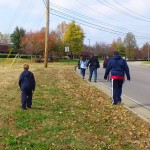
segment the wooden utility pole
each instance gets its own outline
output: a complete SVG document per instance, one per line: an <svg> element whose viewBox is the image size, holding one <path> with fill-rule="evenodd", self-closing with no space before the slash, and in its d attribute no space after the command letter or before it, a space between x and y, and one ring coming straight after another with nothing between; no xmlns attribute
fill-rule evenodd
<svg viewBox="0 0 150 150"><path fill-rule="evenodd" d="M44 61L44 67L47 67L48 59L48 48L49 34L49 0L47 0L46 3L46 25L45 38L45 48Z"/></svg>

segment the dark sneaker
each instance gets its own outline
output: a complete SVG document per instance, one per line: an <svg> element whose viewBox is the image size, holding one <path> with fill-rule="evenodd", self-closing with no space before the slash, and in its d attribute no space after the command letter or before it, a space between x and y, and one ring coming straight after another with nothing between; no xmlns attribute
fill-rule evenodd
<svg viewBox="0 0 150 150"><path fill-rule="evenodd" d="M90 81L92 80L88 79L89 82L92 82Z"/></svg>
<svg viewBox="0 0 150 150"><path fill-rule="evenodd" d="M113 102L113 105L117 105L116 101L114 104Z"/></svg>

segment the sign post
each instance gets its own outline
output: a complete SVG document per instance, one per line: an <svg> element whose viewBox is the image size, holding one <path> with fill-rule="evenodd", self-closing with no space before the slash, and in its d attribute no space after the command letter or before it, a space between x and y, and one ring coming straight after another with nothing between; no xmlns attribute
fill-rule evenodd
<svg viewBox="0 0 150 150"><path fill-rule="evenodd" d="M68 58L69 56L68 55L69 51L69 47L65 47L65 53L66 51ZM69 64L69 59L68 61L68 66Z"/></svg>
<svg viewBox="0 0 150 150"><path fill-rule="evenodd" d="M69 47L65 47L65 51L66 53L69 52Z"/></svg>

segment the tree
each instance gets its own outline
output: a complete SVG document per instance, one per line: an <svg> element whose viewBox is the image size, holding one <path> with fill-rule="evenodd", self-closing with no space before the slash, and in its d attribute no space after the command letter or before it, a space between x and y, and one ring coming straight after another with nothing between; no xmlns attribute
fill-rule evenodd
<svg viewBox="0 0 150 150"><path fill-rule="evenodd" d="M16 50L19 50L21 47L21 40L23 36L24 38L25 34L25 30L22 28L18 29L20 28L16 27L14 32L12 32L14 33L10 35L11 41L13 44L12 48Z"/></svg>
<svg viewBox="0 0 150 150"><path fill-rule="evenodd" d="M10 40L10 35L8 34L4 34L0 33L0 43L6 44L10 44L11 43Z"/></svg>
<svg viewBox="0 0 150 150"><path fill-rule="evenodd" d="M62 38L62 40L65 45L65 46L69 46L69 47L71 54L80 54L83 49L83 45L84 35L83 31L80 26L75 24L75 21L72 21L71 23L67 25L67 29L64 34Z"/></svg>
<svg viewBox="0 0 150 150"><path fill-rule="evenodd" d="M150 46L148 42L146 43L142 46L141 51L142 59L147 59L148 58L148 54L150 49Z"/></svg>
<svg viewBox="0 0 150 150"><path fill-rule="evenodd" d="M96 43L93 47L92 52L93 52L100 57L107 57L105 56L109 55L109 51L110 49L109 45L103 42L98 43L97 41Z"/></svg>
<svg viewBox="0 0 150 150"><path fill-rule="evenodd" d="M117 40L117 51L119 52L120 56L121 56L125 57L126 55L125 46L124 46L121 38L119 37Z"/></svg>
<svg viewBox="0 0 150 150"><path fill-rule="evenodd" d="M119 37L116 41L114 40L111 45L114 51L118 51L121 56L126 56L125 46L124 46L121 38Z"/></svg>
<svg viewBox="0 0 150 150"><path fill-rule="evenodd" d="M123 43L126 49L126 55L130 61L131 58L134 58L134 55L136 51L137 47L135 36L130 32L128 33L127 34L125 38L124 37L124 42Z"/></svg>
<svg viewBox="0 0 150 150"><path fill-rule="evenodd" d="M49 44L50 49L50 53L53 60L56 61L58 60L58 57L62 55L63 53L64 55L64 46L63 48L62 42L59 35L54 31L53 30L50 34L50 44L49 42L50 46Z"/></svg>
<svg viewBox="0 0 150 150"><path fill-rule="evenodd" d="M39 55L43 55L44 51L45 43L45 30L43 27L41 30L36 32L32 32L32 31L26 34L22 39L21 45L24 51L28 52L27 53ZM59 36L57 35L55 31L52 31L49 35L49 43L48 41L49 46L47 47L49 47L48 51L51 56L52 58L53 56L58 57L59 54L61 50L61 40Z"/></svg>
<svg viewBox="0 0 150 150"><path fill-rule="evenodd" d="M65 21L62 22L62 23L58 25L56 29L56 33L58 34L60 38L62 38L67 28L67 25Z"/></svg>
<svg viewBox="0 0 150 150"><path fill-rule="evenodd" d="M21 45L24 51L25 50L27 53L34 54L32 53L37 54L43 54L45 45L45 32L43 28L40 30L42 31L34 32L31 31L28 33L22 38Z"/></svg>

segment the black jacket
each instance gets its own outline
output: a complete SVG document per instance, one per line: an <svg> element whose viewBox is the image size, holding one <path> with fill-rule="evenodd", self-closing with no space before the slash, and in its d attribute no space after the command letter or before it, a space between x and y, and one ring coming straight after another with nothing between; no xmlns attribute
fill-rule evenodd
<svg viewBox="0 0 150 150"><path fill-rule="evenodd" d="M90 67L99 68L100 66L99 61L97 57L91 57L88 62L87 64L87 68L89 66Z"/></svg>

